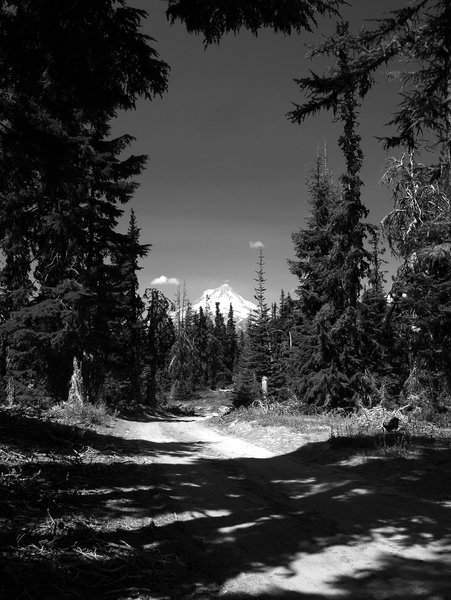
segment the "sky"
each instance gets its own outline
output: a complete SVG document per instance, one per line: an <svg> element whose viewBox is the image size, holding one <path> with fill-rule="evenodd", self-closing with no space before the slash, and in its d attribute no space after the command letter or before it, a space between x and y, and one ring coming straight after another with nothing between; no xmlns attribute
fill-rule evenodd
<svg viewBox="0 0 451 600"><path fill-rule="evenodd" d="M268 302L278 301L281 289L292 292L298 283L289 272L287 259L294 258L291 234L304 226L308 211L308 197L305 184L319 147L326 143L329 165L338 180L344 165L336 143L341 130L329 112L313 117L301 125L290 123L286 116L295 103L302 104L303 98L293 80L306 75L309 69L321 73L329 63L306 60L307 44L316 44L334 30L334 19L321 19L316 33L286 36L267 30L255 37L247 32L225 36L219 46L204 48L202 37L188 34L182 24L169 25L164 14L165 0L130 0L130 4L149 11L143 30L155 39L154 47L171 68L168 92L161 98L139 102L135 111L119 114L113 128L113 134L129 133L137 138L131 152L150 155L147 167L139 179L140 186L130 206L134 208L141 231L141 242L153 244L151 252L141 263L140 288L158 287L172 300L176 294L176 282L185 283L189 299L195 302L205 289L216 287L226 282L248 300L253 298L259 246L263 245ZM389 132L385 127L396 104L396 87L384 83L372 92L361 111L360 130L365 160L362 176L364 183L362 199L370 211L369 221L376 224L391 210L390 192L379 184L387 157L376 138ZM342 14L355 30L363 26L365 19L381 17L388 11L404 5L403 0L354 0ZM388 279L396 268L390 263ZM129 218L127 209L122 226Z"/></svg>

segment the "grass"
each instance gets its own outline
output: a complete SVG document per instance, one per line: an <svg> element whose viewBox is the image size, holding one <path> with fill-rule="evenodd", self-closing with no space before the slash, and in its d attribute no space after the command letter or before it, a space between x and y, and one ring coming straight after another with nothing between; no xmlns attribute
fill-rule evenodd
<svg viewBox="0 0 451 600"><path fill-rule="evenodd" d="M341 411L335 411L319 414L303 414L296 402L292 401L283 403L260 401L246 408L242 407L212 419L212 423L222 429L240 422L246 422L255 427L286 427L297 433L313 434L329 429L331 448L350 448L361 454L384 457L405 456L422 448L436 444L451 445L451 428L441 427L422 418L421 412L416 411L404 414L397 411L388 411L379 406L370 410L362 409L356 413L347 414ZM394 414L400 415L400 426L398 430L387 433L382 424L389 416Z"/></svg>
<svg viewBox="0 0 451 600"><path fill-rule="evenodd" d="M247 422L262 427L276 427L281 426L288 427L302 433L311 433L317 430L323 430L331 425L325 415L308 415L302 414L294 404L289 402L283 403L263 403L259 402L247 407L243 407L230 411L223 415L212 418L210 422L219 427L226 427L236 422Z"/></svg>
<svg viewBox="0 0 451 600"><path fill-rule="evenodd" d="M89 427L101 425L108 425L117 414L107 408L106 404L102 402L98 402L94 404L86 402L80 404L65 402L49 409L46 416L59 422L65 425Z"/></svg>

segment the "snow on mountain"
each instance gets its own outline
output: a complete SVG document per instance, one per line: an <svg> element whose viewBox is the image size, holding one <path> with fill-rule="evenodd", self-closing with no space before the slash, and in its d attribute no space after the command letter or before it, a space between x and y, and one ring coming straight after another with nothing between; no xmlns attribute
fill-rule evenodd
<svg viewBox="0 0 451 600"><path fill-rule="evenodd" d="M254 303L245 299L234 291L228 284L224 284L214 289L208 289L204 291L201 298L193 304L193 310L197 312L201 306L204 309L208 305L214 317L216 307L216 303L219 302L220 311L224 316L226 322L230 306L232 304L236 325L242 324L248 317L252 310L257 308Z"/></svg>

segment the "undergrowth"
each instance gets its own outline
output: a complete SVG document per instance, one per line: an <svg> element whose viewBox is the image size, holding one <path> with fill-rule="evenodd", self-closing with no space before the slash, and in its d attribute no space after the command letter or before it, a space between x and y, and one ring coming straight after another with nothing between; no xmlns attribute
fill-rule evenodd
<svg viewBox="0 0 451 600"><path fill-rule="evenodd" d="M86 402L79 404L68 402L60 404L48 409L47 416L57 421L67 425L80 425L86 427L109 424L116 414L108 408L104 402L98 402L94 404Z"/></svg>
<svg viewBox="0 0 451 600"><path fill-rule="evenodd" d="M286 427L298 433L313 434L329 429L331 447L346 447L377 456L403 456L421 446L437 444L451 445L451 428L442 427L425 418L420 410L403 413L403 409L386 409L379 405L371 409L362 408L352 413L339 410L314 414L305 414L297 401L277 402L259 400L248 407L241 407L211 420L213 424L220 428L230 427L240 422L248 423L255 427ZM399 428L394 431L387 431L383 425L394 415L399 416ZM439 422L449 424L443 418Z"/></svg>

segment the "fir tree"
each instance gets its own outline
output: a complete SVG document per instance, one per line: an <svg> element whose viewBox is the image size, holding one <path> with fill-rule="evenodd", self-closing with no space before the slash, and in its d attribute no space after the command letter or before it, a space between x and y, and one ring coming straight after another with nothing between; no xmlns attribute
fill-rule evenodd
<svg viewBox="0 0 451 600"><path fill-rule="evenodd" d="M172 304L162 293L155 289L146 289L145 298L147 302L147 313L145 317L145 326L143 356L143 365L141 375L144 391L143 395L146 404L152 408L156 408L158 403L158 396L167 391L170 386L169 365L172 347L175 341L175 331L173 321L170 315Z"/></svg>
<svg viewBox="0 0 451 600"><path fill-rule="evenodd" d="M337 202L338 190L332 179L332 175L327 166L326 151L324 147L323 152L318 152L315 165L308 183L310 214L307 220L307 227L300 229L292 235L296 260L288 260L291 273L300 279L297 291L300 303L299 308L303 316L310 322L328 298L327 277L327 261L332 248L332 242L329 230L333 206Z"/></svg>
<svg viewBox="0 0 451 600"><path fill-rule="evenodd" d="M240 346L240 352L235 373L232 398L234 407L238 408L242 406L248 406L261 397L261 384L257 379L255 371L255 359L250 344L250 338L243 335Z"/></svg>
<svg viewBox="0 0 451 600"><path fill-rule="evenodd" d="M271 352L270 329L270 321L269 308L266 302L265 294L266 292L266 285L263 250L260 247L259 252L255 282L255 288L254 297L257 307L250 315L248 329L250 357L249 361L250 366L259 381L263 376L270 377L271 373Z"/></svg>
<svg viewBox="0 0 451 600"><path fill-rule="evenodd" d="M200 307L196 319L195 336L194 341L196 349L196 354L197 358L196 365L196 380L201 388L205 388L208 387L209 381L209 367L210 363L209 348L209 340L211 333L211 320L206 316L202 307Z"/></svg>
<svg viewBox="0 0 451 600"><path fill-rule="evenodd" d="M220 303L216 301L215 308L215 313L213 335L210 349L211 363L211 388L215 388L219 379L223 384L228 380L225 372L225 363L224 363L227 341L227 333L223 315L220 310Z"/></svg>
<svg viewBox="0 0 451 600"><path fill-rule="evenodd" d="M291 357L290 379L295 391L307 403L324 404L330 395L330 355L322 321L330 309L330 290L327 279L329 258L332 247L330 228L333 206L337 201L338 191L328 168L325 149L317 155L315 167L312 171L308 184L310 211L306 226L292 235L296 259L289 262L291 272L299 278L297 292L299 299L295 307L293 329L294 347Z"/></svg>
<svg viewBox="0 0 451 600"><path fill-rule="evenodd" d="M127 232L124 236L117 235L115 246L112 252L112 258L114 285L113 298L114 302L113 317L109 324L109 328L112 334L114 349L113 355L115 360L111 366L111 377L114 388L118 390L118 375L128 383L121 392L133 402L139 402L141 398L140 376L142 368L142 353L144 341L144 325L142 316L144 308L144 304L139 294L139 287L137 274L140 269L139 260L147 255L150 249L150 244L140 244L140 233L135 214L132 208Z"/></svg>
<svg viewBox="0 0 451 600"><path fill-rule="evenodd" d="M10 100L2 105L1 166L0 242L5 258L1 304L4 317L4 348L14 353L14 322L28 323L32 329L60 309L62 314L52 324L60 323L61 330L54 334L68 352L60 355L59 377L65 380L58 387L69 386L65 373L75 355L82 361L87 393L93 397L101 393L105 358L112 349L108 320L114 311L113 275L110 260L115 237L113 230L122 211L118 204L128 201L136 187L129 179L142 171L145 157L118 158L132 138L126 136L113 140L109 139L109 123L119 109L133 108L139 96L148 98L165 90L167 69L150 46L148 38L139 32L139 24L145 13L111 0L99 5L83 1L74 4L65 0L56 7L54 3L11 0L0 4L0 47L4 61L0 69L0 87ZM7 361L6 378L20 379L20 371L15 372L14 361ZM24 311L23 318L10 320L11 310ZM30 320L25 317L31 307L41 318ZM46 378L40 366L33 379L42 381ZM36 286L34 291L28 279L33 266ZM30 345L37 331L29 330Z"/></svg>
<svg viewBox="0 0 451 600"><path fill-rule="evenodd" d="M429 171L411 158L394 161L384 177L393 186L395 210L383 222L393 251L405 260L395 281L394 310L401 325L408 350L410 373L421 377L421 385L431 405L436 407L443 403L451 390L451 335L450 307L451 303L451 254L448 240L451 230L449 215L451 210L450 199L444 192L447 184L442 178L431 182Z"/></svg>
<svg viewBox="0 0 451 600"><path fill-rule="evenodd" d="M285 34L291 34L292 32L311 31L316 24L318 16L326 14L337 14L337 10L344 2L340 0L316 0L310 3L303 0L279 0L277 7L269 0L249 0L245 2L222 0L214 0L206 4L198 0L169 0L168 16L171 21L179 21L184 22L189 32L198 34L203 33L207 44L218 43L224 34L230 32L236 32L243 27L255 34L262 28L271 27L275 32L279 31Z"/></svg>
<svg viewBox="0 0 451 600"><path fill-rule="evenodd" d="M384 227L392 250L405 261L398 275L395 313L401 321L411 323L404 330L410 341L410 368L412 373L422 372L427 395L436 404L451 392L451 365L450 322L451 292L448 279L451 268L451 252L449 242L451 231L450 208L451 186L451 3L447 0L427 0L413 3L404 9L394 11L386 18L381 20L373 31L364 32L358 37L364 48L355 69L360 77L363 70L376 71L379 67L397 59L402 63L408 61L415 68L403 69L395 74L401 83L401 100L390 122L396 134L383 138L386 148L401 148L405 152L402 158L391 160L384 179L393 189L394 210L384 219ZM420 153L423 163L417 158Z"/></svg>
<svg viewBox="0 0 451 600"><path fill-rule="evenodd" d="M272 362L269 308L265 298L266 286L263 251L260 247L256 273L254 297L258 307L249 315L246 334L243 333L240 342L239 355L234 380L234 406L248 405L261 396L262 392L262 377L270 378L270 390L271 386Z"/></svg>
<svg viewBox="0 0 451 600"><path fill-rule="evenodd" d="M175 306L176 323L175 326L175 340L171 349L169 371L171 377L172 385L171 395L173 399L180 400L184 400L190 397L194 390L196 385L195 379L197 359L197 353L194 341L194 328L195 324L194 317L191 305L187 297L186 288L184 284L183 288L179 288L177 292Z"/></svg>
<svg viewBox="0 0 451 600"><path fill-rule="evenodd" d="M319 386L324 390L331 388L334 392L326 392L327 404L331 406L353 403L361 385L361 364L357 319L357 306L363 278L368 273L369 255L365 247L365 241L368 228L364 221L368 213L361 200L360 189L362 185L360 174L363 156L357 131L357 102L356 98L357 84L351 67L353 46L347 23L340 23L337 27L337 36L314 52L320 54L335 54L338 58L336 69L338 85L328 76L321 78L316 76L296 81L307 94L310 100L303 106L299 106L289 115L293 121L302 122L307 116L316 112L321 108L331 109L343 124L343 132L338 141L344 157L346 170L340 179L341 187L339 201L330 212L327 234L331 245L324 264L326 268L322 278L327 304L323 304L316 316L322 358L326 367L325 385Z"/></svg>
<svg viewBox="0 0 451 600"><path fill-rule="evenodd" d="M368 405L375 403L391 401L400 393L400 373L402 369L403 350L401 340L394 329L389 318L389 309L382 266L384 262L381 257L384 252L380 247L380 231L374 227L372 237L371 266L367 282L367 286L362 295L358 313L358 319L363 377L361 394L363 402Z"/></svg>
<svg viewBox="0 0 451 600"><path fill-rule="evenodd" d="M272 381L273 393L276 391L278 399L282 400L289 394L288 389L293 385L293 336L295 325L295 303L292 299L289 293L287 295L282 289L279 305L273 304L273 315L270 326L272 362Z"/></svg>
<svg viewBox="0 0 451 600"><path fill-rule="evenodd" d="M224 363L230 374L233 375L235 369L239 351L238 346L238 342L233 307L230 303L226 327L226 339Z"/></svg>

